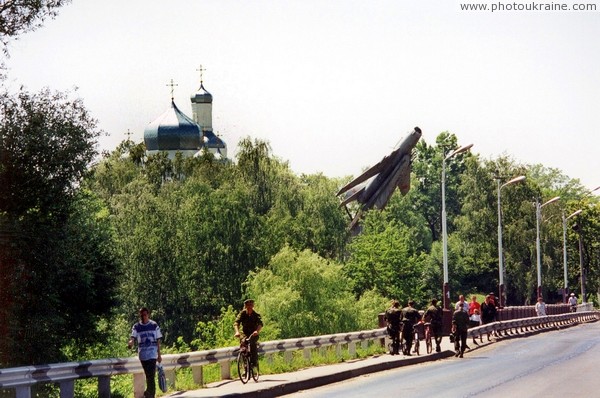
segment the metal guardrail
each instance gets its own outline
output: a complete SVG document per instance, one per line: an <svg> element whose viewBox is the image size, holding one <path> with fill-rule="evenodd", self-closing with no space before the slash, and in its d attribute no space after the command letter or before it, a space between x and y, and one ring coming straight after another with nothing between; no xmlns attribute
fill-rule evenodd
<svg viewBox="0 0 600 398"><path fill-rule="evenodd" d="M467 338L480 338L484 335L493 334L498 337L517 335L547 329L557 329L577 323L596 321L600 319L600 312L596 311L589 311L587 312L581 312L551 315L540 317L531 317L527 318L493 322L485 325L470 328L467 333Z"/></svg>
<svg viewBox="0 0 600 398"><path fill-rule="evenodd" d="M76 379L91 378L98 378L98 397L103 398L110 398L110 380L111 376L123 374L133 374L134 380L134 397L143 396L145 379L141 364L137 357L106 359L79 362L74 362L0 369L0 389L15 389L17 398L31 398L31 386L40 383L58 383L60 388L60 398L74 398L74 384ZM301 350L309 350L322 347L348 345L351 352L356 349L356 343L363 343L384 338L386 334L385 329L371 330L264 342L259 344L259 353L264 355ZM230 363L237 358L239 347L227 347L217 349L191 352L183 354L168 354L162 356L162 363L167 375L167 379L174 380L174 373L176 369L191 367L193 371L194 381L202 385L202 366L217 363L221 364L221 378L226 379L230 378Z"/></svg>
<svg viewBox="0 0 600 398"><path fill-rule="evenodd" d="M74 398L74 382L78 379L91 378L98 378L98 397L103 398L110 398L110 378L115 375L134 374L134 394L136 398L143 395L145 379L141 365L137 357L106 359L0 369L0 389L15 389L17 398L31 398L31 386L40 383L58 383L60 387L60 398ZM317 348L335 346L340 350L342 345L347 345L352 356L358 343L366 344L371 341L384 339L388 335L385 328L372 330L263 342L259 343L259 353L266 355L304 350L306 356L310 355L310 350ZM600 319L600 312L593 311L553 315L495 322L469 329L468 337L479 337L488 333L495 333L500 336L507 336L537 329L557 328L578 322L588 322ZM221 364L221 378L230 379L230 363L237 358L239 347L228 347L211 350L198 351L181 354L162 355L162 363L168 378L173 383L176 369L191 368L195 382L202 385L202 366L217 363Z"/></svg>

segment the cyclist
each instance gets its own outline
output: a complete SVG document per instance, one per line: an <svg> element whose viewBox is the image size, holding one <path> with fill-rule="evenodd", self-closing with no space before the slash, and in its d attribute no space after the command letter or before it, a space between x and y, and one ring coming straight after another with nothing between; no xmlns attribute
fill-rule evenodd
<svg viewBox="0 0 600 398"><path fill-rule="evenodd" d="M402 309L402 321L403 325L402 334L403 339L406 341L403 354L409 356L411 355L410 350L411 349L414 336L414 325L420 320L420 315L418 311L414 307L415 303L412 299L408 301L408 306Z"/></svg>
<svg viewBox="0 0 600 398"><path fill-rule="evenodd" d="M250 346L251 356L251 366L257 365L258 361L257 342L259 338L259 334L263 326L260 314L254 311L254 300L250 299L244 301L244 309L240 311L234 323L235 335L236 338L248 338ZM240 334L240 324L242 329Z"/></svg>
<svg viewBox="0 0 600 398"><path fill-rule="evenodd" d="M435 341L436 347L436 352L441 352L442 330L442 309L437 306L437 302L436 298L431 300L431 305L428 307L423 316L423 321L430 324L430 330L431 334Z"/></svg>
<svg viewBox="0 0 600 398"><path fill-rule="evenodd" d="M399 355L400 337L399 335L400 331L400 324L402 313L397 300L392 300L391 306L385 313L385 319L387 323L387 330L388 334L392 340L392 352L389 353L392 355Z"/></svg>

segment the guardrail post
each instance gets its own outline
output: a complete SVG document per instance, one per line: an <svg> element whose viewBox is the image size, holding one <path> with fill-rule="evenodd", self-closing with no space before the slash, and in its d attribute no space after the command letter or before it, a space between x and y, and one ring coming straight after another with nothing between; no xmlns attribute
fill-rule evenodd
<svg viewBox="0 0 600 398"><path fill-rule="evenodd" d="M26 386L22 387L16 387L16 398L31 398L31 387L29 386Z"/></svg>
<svg viewBox="0 0 600 398"><path fill-rule="evenodd" d="M336 355L339 359L342 355L342 349L341 344L337 343L335 347L336 347Z"/></svg>
<svg viewBox="0 0 600 398"><path fill-rule="evenodd" d="M303 354L304 358L306 361L310 361L311 357L311 349L309 348L304 348L303 350Z"/></svg>
<svg viewBox="0 0 600 398"><path fill-rule="evenodd" d="M67 381L62 381L58 384L60 384L60 395L59 393L60 398L74 398L74 384L75 384L74 380L65 380Z"/></svg>
<svg viewBox="0 0 600 398"><path fill-rule="evenodd" d="M144 398L145 382L145 377L143 373L134 373L133 376L134 398Z"/></svg>
<svg viewBox="0 0 600 398"><path fill-rule="evenodd" d="M363 350L367 350L369 345L369 341L367 340L362 340L361 343L361 347Z"/></svg>
<svg viewBox="0 0 600 398"><path fill-rule="evenodd" d="M356 354L356 343L354 342L350 342L348 345L348 349L350 357L354 357Z"/></svg>
<svg viewBox="0 0 600 398"><path fill-rule="evenodd" d="M192 367L192 374L194 383L199 385L203 385L203 367L201 366L194 366L196 367Z"/></svg>
<svg viewBox="0 0 600 398"><path fill-rule="evenodd" d="M284 353L284 359L286 363L291 363L293 359L293 352L291 351L287 351L287 349Z"/></svg>
<svg viewBox="0 0 600 398"><path fill-rule="evenodd" d="M165 376L167 380L167 384L169 388L175 389L176 375L174 367L173 369L165 369Z"/></svg>
<svg viewBox="0 0 600 398"><path fill-rule="evenodd" d="M98 397L101 398L110 398L111 395L110 384L111 379L110 376L99 376L98 379Z"/></svg>
<svg viewBox="0 0 600 398"><path fill-rule="evenodd" d="M229 379L231 379L231 377L230 362L228 361L220 363L221 377L222 380Z"/></svg>

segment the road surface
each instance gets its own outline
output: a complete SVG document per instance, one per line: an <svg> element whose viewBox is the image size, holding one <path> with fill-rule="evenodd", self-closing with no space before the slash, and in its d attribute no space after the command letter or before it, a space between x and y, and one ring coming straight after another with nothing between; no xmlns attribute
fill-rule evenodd
<svg viewBox="0 0 600 398"><path fill-rule="evenodd" d="M295 398L338 397L422 397L507 397L511 398L540 397L544 398L577 396L582 397L600 397L600 378L597 373L600 362L600 321L556 331L542 333L524 338L508 339L466 354L463 359L456 358L410 366L384 372L367 375L324 387L312 389L288 395Z"/></svg>

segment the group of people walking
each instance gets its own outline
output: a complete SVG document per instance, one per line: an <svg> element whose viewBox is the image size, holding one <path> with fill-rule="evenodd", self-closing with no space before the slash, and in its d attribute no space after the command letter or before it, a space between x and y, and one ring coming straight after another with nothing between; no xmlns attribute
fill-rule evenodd
<svg viewBox="0 0 600 398"><path fill-rule="evenodd" d="M455 356L462 358L465 350L469 348L467 344L467 332L469 327L474 327L493 322L497 319L497 303L493 292L485 296L484 303L477 303L477 296L472 296L470 302L466 303L463 295L460 295L458 300L455 305L455 310L452 317L452 332L454 336L455 350ZM490 334L488 334L486 339L490 340ZM474 337L472 343L477 344Z"/></svg>
<svg viewBox="0 0 600 398"><path fill-rule="evenodd" d="M415 307L415 301L409 300L407 306L401 309L398 300L393 300L390 307L385 313L384 317L386 321L388 333L392 341L392 349L390 353L394 356L399 354L400 341L401 337L405 341L403 355L411 356L410 348L411 349L414 337L414 327L420 322L429 323L432 337L436 344L436 352L441 352L442 324L442 309L437 306L437 300L432 298L431 305L421 314Z"/></svg>
<svg viewBox="0 0 600 398"><path fill-rule="evenodd" d="M432 299L429 306L423 311L416 310L414 301L409 300L407 306L401 309L398 300L392 300L390 308L386 310L384 317L387 324L387 330L392 342L392 348L390 354L395 355L399 354L400 339L401 337L405 342L403 355L411 355L410 350L414 337L414 327L420 322L429 324L432 340L435 341L436 352L440 352L443 332L443 309L438 306L436 299ZM451 330L455 346L455 356L462 358L465 350L470 348L466 345L468 328L496 321L497 315L497 306L494 294L490 293L480 305L476 296L471 296L471 300L468 304L462 294L454 306ZM477 344L474 338L472 343ZM491 335L487 335L488 341Z"/></svg>

